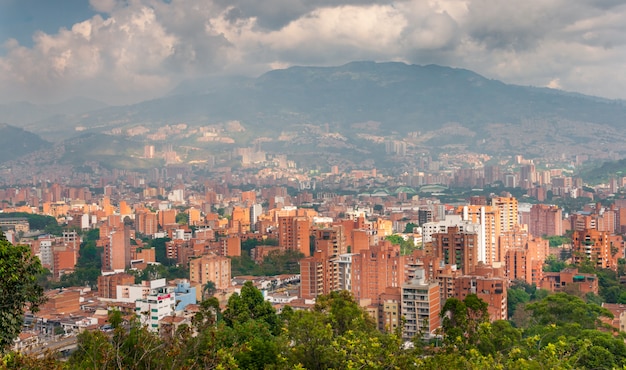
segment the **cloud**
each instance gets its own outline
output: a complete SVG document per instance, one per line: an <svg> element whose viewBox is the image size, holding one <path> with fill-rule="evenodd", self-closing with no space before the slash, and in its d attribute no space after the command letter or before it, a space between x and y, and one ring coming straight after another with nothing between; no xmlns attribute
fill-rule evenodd
<svg viewBox="0 0 626 370"><path fill-rule="evenodd" d="M626 82L626 5L616 0L530 0L522 2L504 2L497 0L406 0L393 2L389 0L162 0L88 0L96 15L53 33L36 32L33 36L33 47L26 47L13 40L4 41L5 54L0 57L0 101L20 99L35 101L61 100L70 96L84 95L115 103L129 103L162 95L182 80L219 73L239 73L255 75L277 66L302 65L336 65L355 60L394 60L420 64L436 63L471 69L488 77L501 79L505 82L541 86L560 86L565 89L604 96L626 98L622 88Z"/></svg>

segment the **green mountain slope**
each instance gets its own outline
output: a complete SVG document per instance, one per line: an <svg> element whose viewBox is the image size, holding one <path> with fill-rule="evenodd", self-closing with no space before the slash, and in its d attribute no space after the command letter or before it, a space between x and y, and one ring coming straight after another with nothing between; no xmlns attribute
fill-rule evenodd
<svg viewBox="0 0 626 370"><path fill-rule="evenodd" d="M0 163L20 158L20 157L39 150L49 147L51 144L45 141L35 134L16 127L5 124L0 124Z"/></svg>

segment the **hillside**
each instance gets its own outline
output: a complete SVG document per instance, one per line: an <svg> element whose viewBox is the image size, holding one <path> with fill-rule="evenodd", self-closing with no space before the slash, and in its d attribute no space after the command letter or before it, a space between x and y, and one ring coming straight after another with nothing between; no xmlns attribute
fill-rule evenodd
<svg viewBox="0 0 626 370"><path fill-rule="evenodd" d="M278 141L279 136L299 137L319 149L318 145L302 133L312 127L323 127L323 131L345 135L347 146L362 147L364 142L355 139L361 134L404 139L410 133L414 139L410 145L439 148L449 145L459 145L489 153L515 153L559 156L582 144L581 154L595 155L597 151L613 151L621 155L626 155L623 145L626 136L621 129L626 121L626 104L619 102L549 89L512 85L489 79L468 70L433 65L423 66L394 63L355 62L337 67L295 67L269 72L255 79L237 77L211 78L184 83L162 98L122 107L110 107L81 114L60 115L28 124L28 129L54 136L56 141L75 135L77 129L98 132L141 126L153 130L168 124L187 123L191 128L240 121L247 131L248 140L263 136L276 140L268 149L283 149L288 143ZM376 124L364 131L361 126L368 123Z"/></svg>
<svg viewBox="0 0 626 370"><path fill-rule="evenodd" d="M0 124L0 163L16 159L24 155L46 148L50 147L51 144L45 141L35 134L16 127L5 124Z"/></svg>

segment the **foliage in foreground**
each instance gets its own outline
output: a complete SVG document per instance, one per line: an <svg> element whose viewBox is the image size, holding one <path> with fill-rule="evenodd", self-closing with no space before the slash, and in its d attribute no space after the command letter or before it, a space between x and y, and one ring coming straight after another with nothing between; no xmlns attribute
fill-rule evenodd
<svg viewBox="0 0 626 370"><path fill-rule="evenodd" d="M19 335L24 319L24 310L28 307L35 312L44 301L43 288L37 284L37 276L43 272L40 260L32 255L28 246L20 245L15 246L6 240L5 234L0 231L0 354L13 344L13 340Z"/></svg>
<svg viewBox="0 0 626 370"><path fill-rule="evenodd" d="M44 360L47 368L88 369L300 369L443 369L601 369L622 368L626 363L626 347L623 336L602 327L600 318L611 316L609 312L577 297L561 293L548 296L526 306L528 321L524 328L513 327L509 321L487 322L486 303L472 295L462 301L450 298L443 307L441 336L428 344L417 339L409 346L400 339L401 332L380 333L370 316L362 309L348 292L336 292L320 297L311 311L295 311L287 306L279 315L257 289L247 282L240 294L233 295L222 312L215 298L206 299L189 327L184 325L175 330L165 330L159 336L150 332L135 321L123 326L120 314L115 312L110 318L114 331L110 337L100 332L85 332L79 335L78 348L65 363L49 357ZM37 362L26 356L11 353L5 356L0 367L28 369L40 368Z"/></svg>

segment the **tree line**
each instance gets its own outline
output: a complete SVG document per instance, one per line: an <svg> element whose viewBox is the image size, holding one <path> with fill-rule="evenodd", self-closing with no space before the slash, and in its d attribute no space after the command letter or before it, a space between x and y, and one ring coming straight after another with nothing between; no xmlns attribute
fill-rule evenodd
<svg viewBox="0 0 626 370"><path fill-rule="evenodd" d="M134 318L125 324L120 312L112 311L109 320L115 331L110 335L97 331L85 331L78 336L78 349L65 361L59 361L52 353L43 359L36 359L23 354L9 353L4 355L2 366L9 369L33 369L43 367L53 369L262 369L495 369L599 369L622 368L626 363L626 347L623 334L609 328L600 319L612 317L610 312L575 296L562 293L549 295L525 306L529 318L522 327L516 327L508 321L488 322L487 304L475 295L469 295L465 300L448 299L442 309L442 327L435 337L427 341L418 336L408 343L402 339L402 331L380 332L371 317L346 290L319 297L311 310L294 310L286 305L279 314L249 281L242 288L240 294L234 293L223 310L215 298L205 299L189 325L184 324L177 328L162 329L160 334L151 332Z"/></svg>

